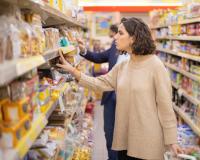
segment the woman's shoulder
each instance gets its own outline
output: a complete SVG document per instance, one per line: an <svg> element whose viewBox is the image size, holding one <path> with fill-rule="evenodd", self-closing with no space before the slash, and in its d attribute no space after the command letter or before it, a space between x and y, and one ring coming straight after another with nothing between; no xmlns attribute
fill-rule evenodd
<svg viewBox="0 0 200 160"><path fill-rule="evenodd" d="M165 68L164 62L162 62L160 58L156 55L154 55L154 61L151 62L153 62L152 65L152 66L156 68L159 67Z"/></svg>
<svg viewBox="0 0 200 160"><path fill-rule="evenodd" d="M167 72L167 70L165 66L164 62L162 62L160 58L156 55L154 56L154 60L152 64L152 71L153 69L154 73L158 73L163 74L166 72Z"/></svg>

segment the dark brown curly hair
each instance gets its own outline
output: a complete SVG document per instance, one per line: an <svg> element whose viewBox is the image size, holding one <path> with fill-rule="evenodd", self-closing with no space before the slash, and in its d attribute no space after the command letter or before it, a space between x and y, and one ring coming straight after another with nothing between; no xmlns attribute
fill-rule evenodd
<svg viewBox="0 0 200 160"><path fill-rule="evenodd" d="M133 17L131 18L122 18L121 22L124 26L129 35L134 38L134 42L132 45L132 52L137 55L145 55L154 54L155 52L156 47L153 40L149 27L140 19Z"/></svg>

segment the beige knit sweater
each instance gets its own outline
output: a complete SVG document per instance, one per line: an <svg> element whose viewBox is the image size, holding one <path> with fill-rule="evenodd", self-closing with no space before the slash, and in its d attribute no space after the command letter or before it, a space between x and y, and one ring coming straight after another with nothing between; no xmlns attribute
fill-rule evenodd
<svg viewBox="0 0 200 160"><path fill-rule="evenodd" d="M163 64L157 56L155 55L140 63L135 63L130 60L123 62L120 64L115 66L110 72L105 75L95 78L84 75L86 74L81 74L80 84L91 89L96 90L108 91L115 90L117 96L116 113L113 142L112 146L113 150L127 150L129 156L151 160L162 160L165 149L165 145L177 143L177 127L175 115L172 107L171 94L171 85L169 76Z"/></svg>

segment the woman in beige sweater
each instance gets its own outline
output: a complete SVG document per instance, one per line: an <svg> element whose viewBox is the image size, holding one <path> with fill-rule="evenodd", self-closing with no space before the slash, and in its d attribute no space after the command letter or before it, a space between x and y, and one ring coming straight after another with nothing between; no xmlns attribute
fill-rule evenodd
<svg viewBox="0 0 200 160"><path fill-rule="evenodd" d="M68 62L66 62L61 53L62 63L57 65L74 75L81 85L97 91L108 91L115 90L117 95L116 116L112 149L118 151L119 160L132 160L137 159L158 160L162 160L166 147L168 147L173 150L176 154L181 152L181 150L177 144L177 127L175 115L172 107L171 86L168 74L163 64L155 54L154 56L155 47L149 28L142 20L136 18L132 18L123 20L119 27L118 33L115 37L117 49L125 51L129 53L131 57L130 60L120 63L122 64L117 65L107 74L96 78L90 77L73 68ZM83 47L81 43L79 48Z"/></svg>

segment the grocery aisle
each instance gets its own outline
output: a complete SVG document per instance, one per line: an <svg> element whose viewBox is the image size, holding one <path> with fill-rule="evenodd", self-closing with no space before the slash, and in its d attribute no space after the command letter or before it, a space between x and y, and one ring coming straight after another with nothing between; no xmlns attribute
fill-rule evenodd
<svg viewBox="0 0 200 160"><path fill-rule="evenodd" d="M94 64L81 58L87 49L98 53L104 51L113 43L111 37L107 39L109 31L110 24L119 25L122 17L135 17L140 18L150 26L156 46L156 54L163 62L169 73L172 85L173 95L173 106L178 122L178 144L186 150L185 154L190 155L192 160L200 160L200 0L176 0L177 3L169 2L171 0L153 0L150 2L143 0L139 3L134 3L128 0L123 1L120 5L116 7L112 0L109 0L101 7L93 0L88 1L84 0L67 0L0 0L0 21L4 25L0 25L0 146L0 160L84 160L107 160L108 158L104 129L103 106L101 106L99 101L94 104L92 100L96 98L101 99L98 94L80 86L75 80L75 78L64 69L57 67L56 63L61 63L59 54L61 50L65 59L78 69L85 73L96 76L100 74L105 73L110 66L106 64ZM84 50L78 47L78 39L82 40L86 45ZM119 63L122 58L117 58L115 62ZM176 160L170 156L169 160ZM184 2L182 5L177 1ZM134 120L128 124L133 124ZM140 125L139 130L144 125Z"/></svg>
<svg viewBox="0 0 200 160"><path fill-rule="evenodd" d="M98 104L97 104L94 110L94 145L93 149L92 160L105 160L107 159L107 155L106 144L104 135L103 124L103 106L101 106Z"/></svg>

